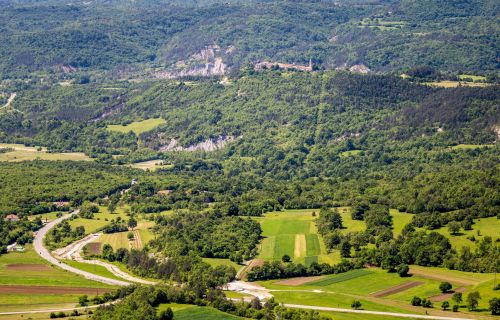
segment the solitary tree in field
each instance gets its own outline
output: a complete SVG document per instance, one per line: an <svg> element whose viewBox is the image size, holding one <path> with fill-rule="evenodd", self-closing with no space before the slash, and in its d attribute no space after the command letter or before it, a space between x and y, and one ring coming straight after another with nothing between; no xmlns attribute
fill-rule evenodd
<svg viewBox="0 0 500 320"><path fill-rule="evenodd" d="M449 223L448 224L448 229L450 233L450 234L455 235L459 233L461 227L459 222L453 221Z"/></svg>
<svg viewBox="0 0 500 320"><path fill-rule="evenodd" d="M444 293L448 292L452 289L452 285L448 282L442 282L439 286L439 288L443 294Z"/></svg>
<svg viewBox="0 0 500 320"><path fill-rule="evenodd" d="M412 306L421 306L422 301L420 297L414 296L411 301Z"/></svg>
<svg viewBox="0 0 500 320"><path fill-rule="evenodd" d="M286 263L290 262L291 260L290 256L286 254L282 256L282 261Z"/></svg>
<svg viewBox="0 0 500 320"><path fill-rule="evenodd" d="M448 309L450 305L448 301L444 301L441 305L441 307L443 310L447 310Z"/></svg>
<svg viewBox="0 0 500 320"><path fill-rule="evenodd" d="M361 302L358 300L354 300L351 305L352 308L357 310L361 308L362 306Z"/></svg>
<svg viewBox="0 0 500 320"><path fill-rule="evenodd" d="M476 291L468 294L467 299L467 307L469 311L474 311L477 307L481 298L481 297L478 291Z"/></svg>

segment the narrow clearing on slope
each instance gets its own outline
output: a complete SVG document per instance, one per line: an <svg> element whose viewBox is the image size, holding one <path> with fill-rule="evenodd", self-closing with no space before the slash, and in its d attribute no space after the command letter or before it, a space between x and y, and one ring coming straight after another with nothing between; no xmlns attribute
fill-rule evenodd
<svg viewBox="0 0 500 320"><path fill-rule="evenodd" d="M371 296L378 297L383 297L398 293L409 289L420 285L424 284L424 282L414 281L410 282L409 282L398 285L381 291L376 292L371 294Z"/></svg>

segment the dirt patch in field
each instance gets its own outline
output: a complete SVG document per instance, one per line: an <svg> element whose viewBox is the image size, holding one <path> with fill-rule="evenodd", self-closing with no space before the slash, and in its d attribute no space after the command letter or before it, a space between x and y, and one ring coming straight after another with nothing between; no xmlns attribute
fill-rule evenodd
<svg viewBox="0 0 500 320"><path fill-rule="evenodd" d="M451 299L454 293L461 292L465 292L467 288L463 287L458 287L460 288L457 288L453 291L452 292L444 293L430 297L429 300L431 300L433 302L440 302Z"/></svg>
<svg viewBox="0 0 500 320"><path fill-rule="evenodd" d="M8 270L16 271L39 272L50 271L51 269L47 265L41 264L10 264L6 266L7 271Z"/></svg>
<svg viewBox="0 0 500 320"><path fill-rule="evenodd" d="M312 282L318 281L324 278L324 276L314 276L310 277L300 277L288 279L273 283L275 284L280 285L294 286L297 286L305 284Z"/></svg>
<svg viewBox="0 0 500 320"><path fill-rule="evenodd" d="M100 254L101 244L100 242L92 242L86 245L89 254Z"/></svg>
<svg viewBox="0 0 500 320"><path fill-rule="evenodd" d="M413 282L409 282L398 285L381 291L376 292L371 294L371 296L378 297L383 297L398 293L409 289L423 284L423 282L415 281L411 281Z"/></svg>
<svg viewBox="0 0 500 320"><path fill-rule="evenodd" d="M112 289L94 288L68 287L37 286L18 286L4 285L0 285L0 293L3 294L90 294L96 294L98 290L99 293L106 292L110 292Z"/></svg>
<svg viewBox="0 0 500 320"><path fill-rule="evenodd" d="M441 281L446 281L456 285L465 286L478 284L480 281L473 279L468 280L461 277L457 277L452 275L446 275L432 272L432 270L427 271L427 270L411 266L409 273L415 276L419 276L424 278Z"/></svg>

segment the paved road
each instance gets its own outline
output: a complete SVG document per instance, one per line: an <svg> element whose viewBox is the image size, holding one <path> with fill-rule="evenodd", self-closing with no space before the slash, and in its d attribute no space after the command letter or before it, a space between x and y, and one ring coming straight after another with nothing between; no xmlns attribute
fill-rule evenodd
<svg viewBox="0 0 500 320"><path fill-rule="evenodd" d="M78 214L79 210L75 210L75 211L69 214L63 216L50 222L38 231L35 237L34 242L34 248L39 255L44 259L53 264L65 270L81 275L86 278L90 280L96 281L110 285L117 286L127 286L131 284L130 282L122 281L109 278L97 275L75 268L63 263L52 256L49 251L45 248L43 244L43 240L48 231L61 222L69 218L74 214Z"/></svg>
<svg viewBox="0 0 500 320"><path fill-rule="evenodd" d="M318 311L329 311L349 313L368 314L374 315L378 315L416 319L425 319L448 320L469 320L472 318L445 317L441 316L424 315L412 314L407 314L387 312L372 311L366 310L359 310L339 308L324 307L314 306L298 305L294 304L284 304L285 307L303 309L310 309Z"/></svg>

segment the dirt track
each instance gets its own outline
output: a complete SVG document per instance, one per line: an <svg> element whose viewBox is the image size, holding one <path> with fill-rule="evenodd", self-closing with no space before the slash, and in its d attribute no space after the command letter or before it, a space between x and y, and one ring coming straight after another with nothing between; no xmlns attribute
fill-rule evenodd
<svg viewBox="0 0 500 320"><path fill-rule="evenodd" d="M310 277L300 277L284 280L274 283L280 285L297 286L312 282L317 281L323 278L323 276L312 276Z"/></svg>
<svg viewBox="0 0 500 320"><path fill-rule="evenodd" d="M405 283L377 292L371 294L371 296L378 297L383 297L387 296L404 291L409 289L423 284L423 282L416 281L413 281Z"/></svg>
<svg viewBox="0 0 500 320"><path fill-rule="evenodd" d="M101 292L108 292L112 289L93 288L71 287L42 286L22 286L4 285L0 285L0 293L5 294L96 294L97 291Z"/></svg>

